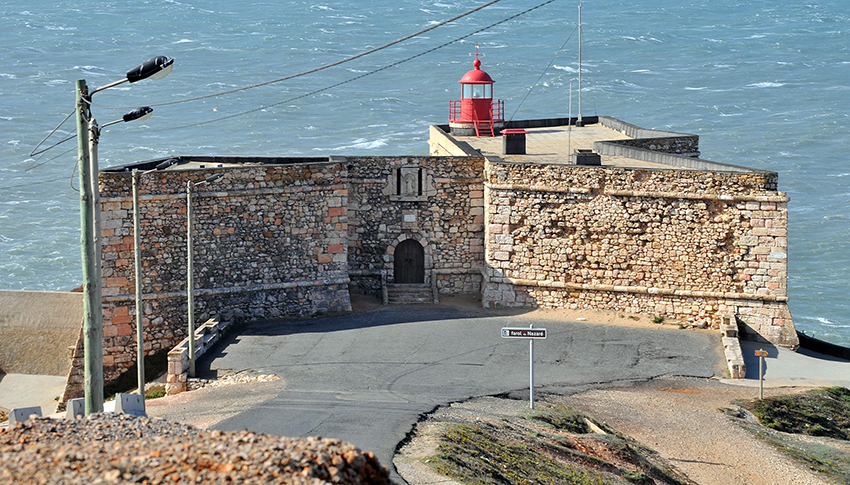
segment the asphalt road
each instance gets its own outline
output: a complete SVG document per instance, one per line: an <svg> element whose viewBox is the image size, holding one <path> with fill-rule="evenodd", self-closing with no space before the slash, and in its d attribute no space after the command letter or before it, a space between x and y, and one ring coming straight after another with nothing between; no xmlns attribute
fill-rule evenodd
<svg viewBox="0 0 850 485"><path fill-rule="evenodd" d="M535 393L568 393L625 381L641 381L664 375L711 377L723 370L723 360L719 338L715 333L659 327L642 328L534 319L529 316L501 316L446 307L404 306L323 319L255 324L239 329L197 364L199 377L225 369L235 371L251 370L279 375L284 382L280 392L212 426L227 431L246 429L275 435L295 437L318 436L339 438L375 453L383 464L394 471L392 459L395 449L423 414L432 411L436 406L483 395L507 394L527 400L529 381L529 345L526 339L501 339L500 330L502 326L548 328L548 339L534 341Z"/></svg>

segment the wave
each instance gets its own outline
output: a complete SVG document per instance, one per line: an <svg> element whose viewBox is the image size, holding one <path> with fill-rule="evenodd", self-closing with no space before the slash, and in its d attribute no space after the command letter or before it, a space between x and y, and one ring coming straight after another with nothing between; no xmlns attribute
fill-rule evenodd
<svg viewBox="0 0 850 485"><path fill-rule="evenodd" d="M362 138L360 139L354 140L353 144L349 145L341 146L329 149L332 151L339 151L351 149L373 149L380 148L387 145L386 139L379 139L371 141ZM324 149L318 148L314 148L314 150L322 150Z"/></svg>
<svg viewBox="0 0 850 485"><path fill-rule="evenodd" d="M762 82L758 83L754 83L746 85L745 88L762 88L781 87L786 85L783 83L771 82Z"/></svg>

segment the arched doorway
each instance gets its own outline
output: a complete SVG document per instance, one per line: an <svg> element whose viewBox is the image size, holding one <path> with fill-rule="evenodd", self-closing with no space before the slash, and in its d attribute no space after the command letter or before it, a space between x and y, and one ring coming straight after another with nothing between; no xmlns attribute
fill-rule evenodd
<svg viewBox="0 0 850 485"><path fill-rule="evenodd" d="M397 245L395 249L393 261L394 265L394 282L397 284L425 284L425 267L424 248L420 243L413 239L406 239Z"/></svg>

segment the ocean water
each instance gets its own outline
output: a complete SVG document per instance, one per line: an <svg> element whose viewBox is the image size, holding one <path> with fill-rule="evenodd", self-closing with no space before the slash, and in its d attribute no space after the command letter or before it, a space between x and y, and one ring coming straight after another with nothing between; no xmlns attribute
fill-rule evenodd
<svg viewBox="0 0 850 485"><path fill-rule="evenodd" d="M495 97L505 100L507 117L518 119L567 116L571 84L574 115L577 110L578 67L577 0L558 0L516 17L538 1L504 0L461 19L376 53L312 74L230 94L185 102L181 101L287 77L361 53L460 14L483 2L449 2L444 0L302 1L144 0L129 2L87 0L21 3L2 0L0 12L0 289L67 290L80 285L79 206L74 169L77 145L72 139L35 158L29 152L74 109L74 80L85 79L92 88L123 78L126 71L157 54L176 58L173 74L162 80L122 85L94 95L93 115L102 123L118 119L132 107L152 105L156 111L150 121L112 125L101 135L100 164L105 167L175 154L309 155L427 154L427 125L447 121L449 100L460 98L458 80L469 68L478 44L484 68L496 80ZM819 338L850 346L850 242L848 136L850 132L850 3L840 0L801 2L782 0L742 2L657 0L653 2L585 2L583 9L583 115L610 115L641 126L700 134L703 158L779 172L781 189L790 195L789 303L798 328ZM75 130L69 120L48 141L48 145Z"/></svg>

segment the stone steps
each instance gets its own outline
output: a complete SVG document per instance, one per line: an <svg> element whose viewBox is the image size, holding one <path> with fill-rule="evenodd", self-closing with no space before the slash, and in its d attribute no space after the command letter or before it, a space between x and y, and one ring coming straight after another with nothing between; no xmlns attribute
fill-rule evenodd
<svg viewBox="0 0 850 485"><path fill-rule="evenodd" d="M437 300L430 285L424 284L388 284L386 287L387 293L386 304L394 305L411 304L435 304Z"/></svg>

